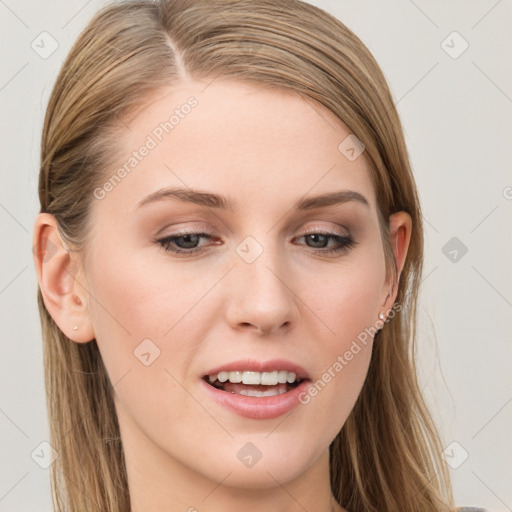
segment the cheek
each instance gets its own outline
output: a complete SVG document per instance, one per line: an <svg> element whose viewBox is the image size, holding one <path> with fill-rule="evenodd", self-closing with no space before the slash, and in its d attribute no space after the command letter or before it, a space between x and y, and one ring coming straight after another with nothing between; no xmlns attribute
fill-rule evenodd
<svg viewBox="0 0 512 512"><path fill-rule="evenodd" d="M133 253L116 251L115 243L109 242L99 243L89 265L88 282L91 295L90 306L90 315L99 349L113 385L128 372L161 355L161 337L157 328L162 328L162 320L166 317L161 317L162 303L155 288L158 284L149 265L140 265L133 261Z"/></svg>
<svg viewBox="0 0 512 512"><path fill-rule="evenodd" d="M165 334L190 310L199 302L202 297L222 276L226 269L218 268L198 270L199 266L183 261L173 261L171 256L166 256L162 249L154 248L129 247L125 250L116 252L116 245L111 243L110 247L103 243L97 250L89 265L91 277L89 281L93 297L92 305L98 314L95 319L101 328L105 327L104 318L107 324L131 333L145 331L144 335L154 333L160 336ZM130 238L128 232L124 238Z"/></svg>
<svg viewBox="0 0 512 512"><path fill-rule="evenodd" d="M197 349L193 339L202 337L192 327L200 324L193 306L212 284L196 278L186 272L170 269L164 279L158 267L145 258L115 253L114 248L104 245L97 255L96 263L92 263L89 281L92 298L91 307L91 316L98 346L110 380L114 387L117 410L128 415L143 427L147 418L159 425L179 425L181 421L191 417L201 418L208 424L204 411L191 400L181 384ZM156 437L167 438L169 433L162 430Z"/></svg>
<svg viewBox="0 0 512 512"><path fill-rule="evenodd" d="M90 314L99 348L112 382L117 382L128 371L138 370L146 364L169 369L178 380L185 375L197 349L197 343L207 335L209 325L204 319L201 300L222 276L225 270L217 269L198 278L196 266L178 263L170 264L162 263L161 255L154 256L144 251L134 249L116 253L116 244L104 240L99 244L89 266L88 285L91 293Z"/></svg>
<svg viewBox="0 0 512 512"><path fill-rule="evenodd" d="M382 300L382 288L385 277L385 269L383 255L378 253L378 248L373 254L383 256L378 258L369 253L360 257L357 261L342 266L335 272L329 271L329 280L318 280L323 284L315 290L304 288L301 296L315 314L315 326L317 345L311 358L316 363L316 379L306 393L300 398L303 405L314 409L314 417L330 427L325 431L326 441L330 442L339 431L356 402L366 377L372 352L373 337L379 326L377 322ZM310 334L315 340L315 333L310 330ZM324 333L319 339L318 332Z"/></svg>
<svg viewBox="0 0 512 512"><path fill-rule="evenodd" d="M321 274L317 274L315 279L305 280L299 293L304 302L316 315L315 325L324 326L326 344L323 348L329 348L336 351L342 348L346 343L355 338L361 333L375 325L383 302L383 288L385 281L385 266L382 248L377 245L373 250L360 251L346 260L341 261L339 265L324 269ZM310 286L315 282L320 283L316 286Z"/></svg>

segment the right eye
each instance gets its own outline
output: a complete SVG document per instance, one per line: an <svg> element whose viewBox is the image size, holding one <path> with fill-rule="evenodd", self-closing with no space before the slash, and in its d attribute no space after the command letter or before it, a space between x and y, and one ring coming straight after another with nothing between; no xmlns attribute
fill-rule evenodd
<svg viewBox="0 0 512 512"><path fill-rule="evenodd" d="M170 235L156 241L165 251L177 254L193 254L202 251L202 246L197 246L202 238L212 239L212 233L202 232L196 232L183 230Z"/></svg>

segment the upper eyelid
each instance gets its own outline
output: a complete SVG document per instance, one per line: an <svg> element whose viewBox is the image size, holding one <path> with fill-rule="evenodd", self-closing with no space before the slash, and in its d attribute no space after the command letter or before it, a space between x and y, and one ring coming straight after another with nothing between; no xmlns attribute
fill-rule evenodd
<svg viewBox="0 0 512 512"><path fill-rule="evenodd" d="M341 229L330 228L318 227L312 227L310 228L304 229L299 232L299 234L317 233L315 232L330 234L335 234L344 236L348 236L350 234L350 230L347 229L349 228L344 227ZM347 231L347 233L341 233L342 229Z"/></svg>
<svg viewBox="0 0 512 512"><path fill-rule="evenodd" d="M189 227L177 228L172 232L166 235L161 236L164 238L171 236L179 236L181 233L186 234L196 234L203 233L212 235L219 230L215 227L212 228L208 227L198 226L200 227ZM347 225L339 226L339 225L335 228L331 227L319 226L314 226L302 229L298 232L303 233L315 232L315 230L320 232L333 233L338 234L339 231L345 231L350 235L351 229ZM160 230L160 232L164 232L166 228Z"/></svg>

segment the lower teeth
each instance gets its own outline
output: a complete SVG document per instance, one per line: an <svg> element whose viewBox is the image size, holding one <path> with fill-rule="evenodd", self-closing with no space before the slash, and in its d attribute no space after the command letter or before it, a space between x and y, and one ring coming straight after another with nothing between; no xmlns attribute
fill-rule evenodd
<svg viewBox="0 0 512 512"><path fill-rule="evenodd" d="M233 384L228 382L224 383L220 383L218 380L213 383L210 383L212 386L223 391L250 397L265 397L274 396L286 393L296 386L292 384L280 384L268 386L266 385L255 385Z"/></svg>
<svg viewBox="0 0 512 512"><path fill-rule="evenodd" d="M264 391L250 390L252 389L246 390L241 390L239 393L240 395L256 397L274 396L288 392L286 388L282 389L275 389L278 387L275 387L275 388ZM236 394L235 391L232 391L233 394Z"/></svg>

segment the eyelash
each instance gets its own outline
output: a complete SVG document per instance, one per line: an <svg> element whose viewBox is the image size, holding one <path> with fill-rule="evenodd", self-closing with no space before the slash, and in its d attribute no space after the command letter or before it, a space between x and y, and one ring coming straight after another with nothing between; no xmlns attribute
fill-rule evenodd
<svg viewBox="0 0 512 512"><path fill-rule="evenodd" d="M327 249L318 249L310 248L314 253L324 255L329 254L342 253L346 252L353 247L358 244L351 236L343 235L332 232L320 230L317 230L303 233L296 238L300 238L312 235L321 235L336 241L340 244L338 247ZM192 255L203 250L200 248L193 248L189 250L171 248L171 243L177 239L192 235L193 236L212 238L212 232L200 232L188 231L184 231L178 231L178 232L156 241L166 252L185 255Z"/></svg>

